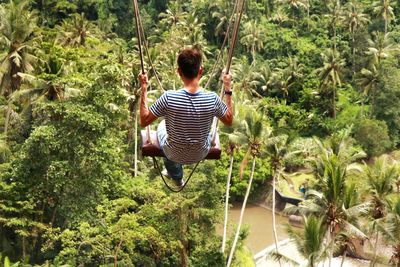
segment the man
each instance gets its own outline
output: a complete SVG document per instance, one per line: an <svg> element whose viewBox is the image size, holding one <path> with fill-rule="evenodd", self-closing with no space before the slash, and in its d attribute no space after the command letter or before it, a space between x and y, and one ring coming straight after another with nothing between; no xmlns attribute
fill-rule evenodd
<svg viewBox="0 0 400 267"><path fill-rule="evenodd" d="M217 93L204 91L199 85L199 81L203 72L201 51L195 48L182 50L178 57L178 73L184 85L183 89L176 91L166 91L149 109L147 103L147 89L148 79L146 74L139 75L141 86L140 117L140 123L142 127L145 127L160 117L166 118L159 124L157 131L157 136L160 146L166 157L164 160L166 171L166 176L170 177L179 188L183 185L183 169L182 164L190 164L198 162L206 157L211 147L211 140L210 129L214 116L218 117L224 124L231 125L233 120L233 112L231 96L231 75L226 73L223 77L226 103L223 103Z"/></svg>

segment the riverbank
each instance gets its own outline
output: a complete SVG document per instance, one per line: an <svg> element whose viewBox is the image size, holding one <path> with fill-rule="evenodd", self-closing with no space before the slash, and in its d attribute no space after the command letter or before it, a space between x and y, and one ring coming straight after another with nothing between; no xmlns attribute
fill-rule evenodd
<svg viewBox="0 0 400 267"><path fill-rule="evenodd" d="M301 266L305 266L306 260L302 258L298 252L294 243L289 239L282 240L278 244L279 252L289 258L294 259L299 262ZM268 255L275 250L275 245L273 244L254 255L254 259L256 267L266 267L279 266L278 262L275 261ZM371 261L355 259L347 257L344 260L343 265L342 265L343 257L336 257L332 259L332 266L335 267L343 266L344 267L364 267L369 266L370 262ZM328 258L325 262L321 262L317 267L328 266ZM292 267L293 265L282 261L282 267ZM375 267L387 267L390 265L376 264Z"/></svg>
<svg viewBox="0 0 400 267"><path fill-rule="evenodd" d="M243 226L248 229L248 236L246 239L245 243L252 253L256 254L268 246L274 243L272 227L272 212L264 207L252 203L248 203L246 208L243 220ZM242 204L241 202L232 203L229 213L228 236L232 235L239 220L240 212ZM278 238L280 241L286 239L288 236L286 232L286 226L288 223L288 219L280 215L276 215L277 224ZM222 229L223 221L216 230L222 234Z"/></svg>

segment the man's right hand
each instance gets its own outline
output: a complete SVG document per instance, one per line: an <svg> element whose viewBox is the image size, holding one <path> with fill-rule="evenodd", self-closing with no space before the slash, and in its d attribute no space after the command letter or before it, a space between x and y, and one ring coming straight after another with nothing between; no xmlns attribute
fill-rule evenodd
<svg viewBox="0 0 400 267"><path fill-rule="evenodd" d="M146 72L144 73L139 74L139 79L141 86L142 89L147 89L148 81L148 77Z"/></svg>
<svg viewBox="0 0 400 267"><path fill-rule="evenodd" d="M225 91L226 90L231 90L231 84L232 76L230 72L228 73L222 72L224 73L222 78Z"/></svg>

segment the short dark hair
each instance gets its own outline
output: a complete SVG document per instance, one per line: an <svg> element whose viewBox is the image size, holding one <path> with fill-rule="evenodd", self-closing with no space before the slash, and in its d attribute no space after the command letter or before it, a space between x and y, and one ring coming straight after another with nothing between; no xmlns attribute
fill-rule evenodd
<svg viewBox="0 0 400 267"><path fill-rule="evenodd" d="M185 49L180 52L178 58L177 62L183 76L188 79L193 79L198 75L200 67L202 63L202 51L197 48L191 48L189 49Z"/></svg>

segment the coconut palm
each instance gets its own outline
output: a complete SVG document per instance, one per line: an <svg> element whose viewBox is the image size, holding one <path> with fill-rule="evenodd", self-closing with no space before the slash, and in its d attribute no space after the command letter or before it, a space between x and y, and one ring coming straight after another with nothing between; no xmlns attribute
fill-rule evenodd
<svg viewBox="0 0 400 267"><path fill-rule="evenodd" d="M251 84L254 89L255 90L260 89L264 92L268 91L270 89L271 81L272 74L273 74L267 62L263 62L259 64L257 64L258 72L254 73L254 78Z"/></svg>
<svg viewBox="0 0 400 267"><path fill-rule="evenodd" d="M316 138L315 140L319 149L317 154L313 157L311 161L314 171L314 175L317 180L315 187L307 191L307 200L302 203L297 210L304 214L312 214L323 217L327 228L329 251L329 266L331 266L331 260L333 256L335 242L338 234L343 231L355 236L365 238L365 236L359 229L358 220L358 216L367 212L370 204L371 203L367 202L360 204L356 199L348 197L354 194L354 187L346 183L348 173L357 168L351 163L365 156L364 152L356 150L352 145L351 138L349 139L350 129L346 129L333 136L324 143Z"/></svg>
<svg viewBox="0 0 400 267"><path fill-rule="evenodd" d="M352 52L353 60L352 65L353 69L353 73L355 73L355 32L370 22L369 21L366 14L360 12L358 7L355 1L351 2L349 2L346 8L346 12L344 18L344 24L347 25L349 31L351 35L352 43Z"/></svg>
<svg viewBox="0 0 400 267"><path fill-rule="evenodd" d="M398 54L400 50L398 45L393 43L393 41L388 34L383 34L380 32L372 32L372 38L368 39L368 44L369 46L365 54L371 56L371 64L375 64L379 71L381 66L382 60L386 59Z"/></svg>
<svg viewBox="0 0 400 267"><path fill-rule="evenodd" d="M230 252L227 263L227 267L231 265L233 258L235 250L239 237L242 222L245 209L250 192L251 187L253 179L254 172L256 164L256 158L260 156L263 137L266 132L271 131L270 128L265 127L263 118L260 114L253 110L249 110L245 117L244 124L245 130L243 134L246 136L247 144L247 151L241 165L240 170L241 175L244 169L245 168L250 157L252 158L252 165L249 182L243 202L238 225L232 246Z"/></svg>
<svg viewBox="0 0 400 267"><path fill-rule="evenodd" d="M372 102L374 102L376 91L377 86L379 82L380 75L375 64L371 64L373 65L369 69L363 68L358 75L356 79L357 84L359 85L362 90L364 97L362 103L363 107L364 105L364 99L368 98L371 94L372 98Z"/></svg>
<svg viewBox="0 0 400 267"><path fill-rule="evenodd" d="M264 46L266 35L261 24L255 20L250 20L252 21L249 21L244 24L244 28L242 34L242 38L240 39L241 43L245 46L248 51L250 51L253 59L253 63L255 62L256 54L256 52L260 51Z"/></svg>
<svg viewBox="0 0 400 267"><path fill-rule="evenodd" d="M235 84L239 91L245 92L246 95L251 98L256 97L262 97L254 88L254 81L256 80L255 76L256 76L259 70L255 64L249 64L247 57L244 56L236 60L234 57L233 63L231 69L233 75L239 82Z"/></svg>
<svg viewBox="0 0 400 267"><path fill-rule="evenodd" d="M363 173L368 185L368 193L370 194L371 198L372 207L371 212L371 216L373 220L372 227L375 231L374 254L374 256L371 262L375 262L377 254L378 243L379 237L379 232L377 228L380 220L385 217L387 212L385 202L386 197L394 191L393 186L395 182L399 175L398 169L396 165L389 162L389 158L386 156L382 156L376 160L373 165L370 166L365 164L364 171Z"/></svg>
<svg viewBox="0 0 400 267"><path fill-rule="evenodd" d="M266 152L270 158L270 164L272 172L272 210L273 230L276 248L276 252L279 253L278 244L278 240L276 228L275 210L276 206L276 184L277 180L282 179L288 179L285 172L285 167L284 162L302 151L289 151L290 144L289 143L290 141L288 135L282 135L274 136L270 131L268 135L264 135L265 141Z"/></svg>
<svg viewBox="0 0 400 267"><path fill-rule="evenodd" d="M341 58L340 53L332 49L328 49L321 55L323 60L323 67L316 70L319 74L320 82L320 87L325 89L330 87L332 91L332 114L335 119L336 116L336 104L337 86L341 86L341 81L340 77L341 75L342 69L345 65L345 60Z"/></svg>
<svg viewBox="0 0 400 267"><path fill-rule="evenodd" d="M215 33L214 31L215 36L225 36L227 33L227 29L231 16L232 10L234 6L234 1L215 0L217 1L212 1L212 2L209 7L211 13L213 18L217 18L218 22L215 28Z"/></svg>
<svg viewBox="0 0 400 267"><path fill-rule="evenodd" d="M282 7L278 7L270 19L271 21L276 22L277 22L280 27L281 27L283 23L289 20L289 18L285 11Z"/></svg>
<svg viewBox="0 0 400 267"><path fill-rule="evenodd" d="M392 2L391 0L376 0L378 1L374 1L372 5L374 13L378 15L379 16L381 16L385 23L385 27L384 30L385 36L388 32L388 27L391 21L392 21L396 18L395 17L392 5L391 6Z"/></svg>
<svg viewBox="0 0 400 267"><path fill-rule="evenodd" d="M227 231L228 216L229 200L230 186L233 167L235 150L237 150L241 144L246 142L246 136L243 134L244 130L244 121L240 119L240 117L244 112L245 104L241 105L236 105L235 112L235 118L239 118L235 120L232 126L228 127L224 125L220 128L221 138L226 139L227 146L226 153L230 158L229 162L230 162L229 166L226 186L225 203L225 213L224 220L223 237L221 250L223 254L225 251Z"/></svg>
<svg viewBox="0 0 400 267"><path fill-rule="evenodd" d="M19 1L11 0L8 4L0 5L0 47L5 48L0 55L0 93L5 96L8 97L20 88L22 81L20 73L29 73L33 71L33 66L36 60L33 52L37 46L37 37L35 33L37 26L37 19L36 15L28 10L29 1ZM7 109L4 130L4 134L7 135L9 122L12 111L10 102Z"/></svg>
<svg viewBox="0 0 400 267"><path fill-rule="evenodd" d="M380 231L381 231L386 242L386 243L392 247L392 254L390 262L393 266L400 267L400 199L398 196L396 199L387 202L388 213L384 223L382 227L380 227Z"/></svg>
<svg viewBox="0 0 400 267"><path fill-rule="evenodd" d="M291 11L292 15L293 29L295 25L295 24L297 20L295 17L295 14L297 10L303 9L307 9L309 4L307 0L279 0L279 1L281 4L289 6L289 8L292 12Z"/></svg>
<svg viewBox="0 0 400 267"><path fill-rule="evenodd" d="M271 87L275 88L282 92L284 98L287 99L289 95L289 91L291 87L295 85L297 80L303 76L302 71L303 73L304 65L300 63L296 57L295 58L289 57L288 62L288 66L282 69L277 67L272 75L270 81Z"/></svg>
<svg viewBox="0 0 400 267"><path fill-rule="evenodd" d="M329 24L332 29L333 33L333 50L336 51L337 45L337 29L343 19L342 10L341 4L339 0L331 0L329 4L328 5L329 13L324 17L327 17L329 21Z"/></svg>
<svg viewBox="0 0 400 267"><path fill-rule="evenodd" d="M35 76L30 75L26 74L21 74L21 77L30 84L25 87L27 87L16 92L10 97L14 101L18 100L29 104L30 103L42 101L46 101L63 100L71 96L77 95L79 92L79 90L67 87L64 83L63 78L63 64L61 60L51 55L49 55L47 60L44 63L42 74Z"/></svg>
<svg viewBox="0 0 400 267"><path fill-rule="evenodd" d="M168 28L174 25L176 25L187 16L187 12L183 11L182 7L182 3L179 1L173 1L175 2L170 2L166 11L161 13L160 13L159 17L160 19L160 23Z"/></svg>
<svg viewBox="0 0 400 267"><path fill-rule="evenodd" d="M319 218L312 216L304 218L304 229L300 233L296 233L294 229L290 226L288 232L290 237L294 240L297 250L303 257L307 259L307 266L312 267L316 267L319 262L323 260L326 256L326 252L324 244L324 237L326 230L323 218Z"/></svg>
<svg viewBox="0 0 400 267"><path fill-rule="evenodd" d="M94 34L95 28L93 24L86 19L84 13L80 14L75 14L69 19L64 20L61 26L57 26L58 31L57 42L63 45L67 45L76 47L79 46L86 46L86 41L88 37Z"/></svg>

